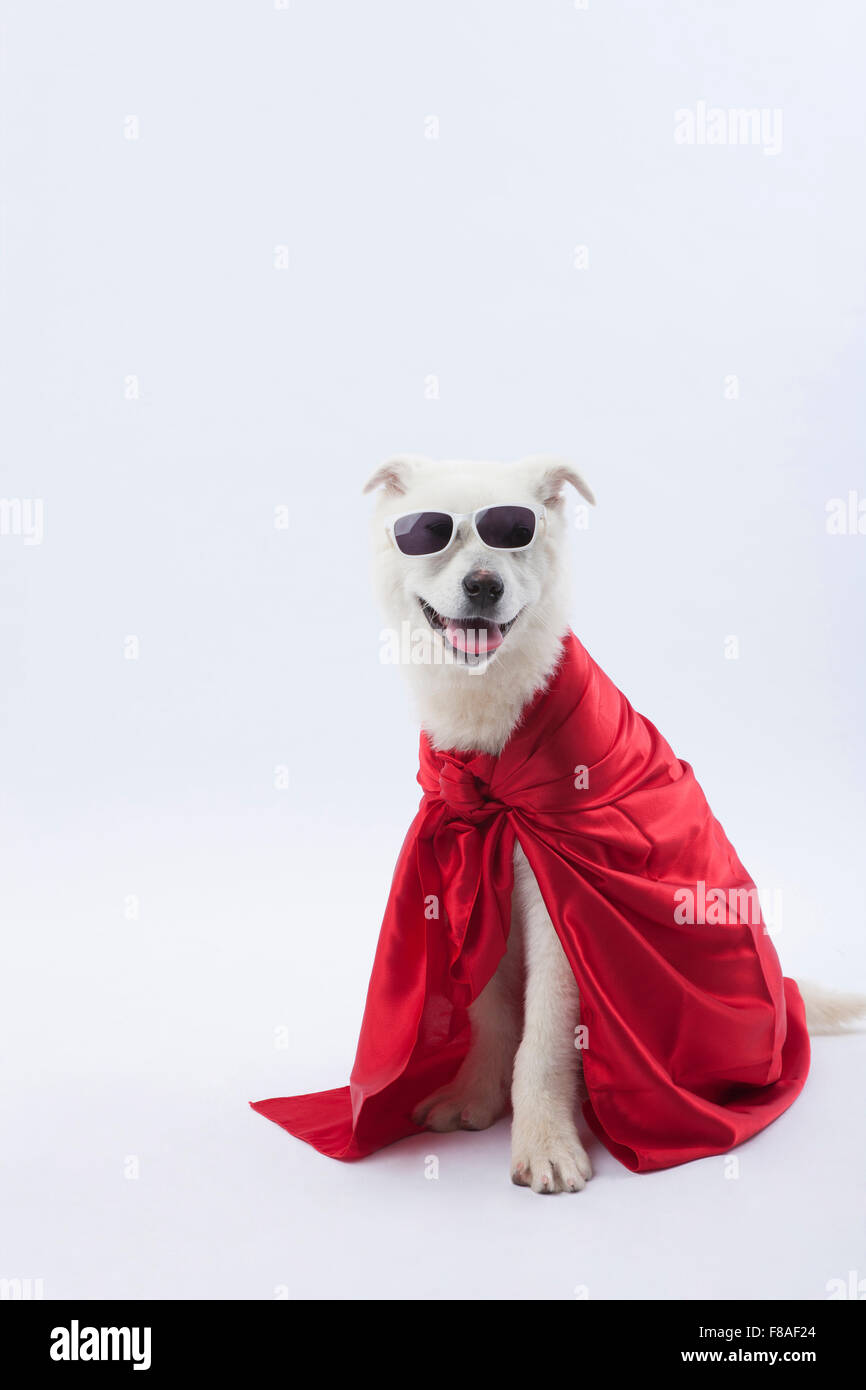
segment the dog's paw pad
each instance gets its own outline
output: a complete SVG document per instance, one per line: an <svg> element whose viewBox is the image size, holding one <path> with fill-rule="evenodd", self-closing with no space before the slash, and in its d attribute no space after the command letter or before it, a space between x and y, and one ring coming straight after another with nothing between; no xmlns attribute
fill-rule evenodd
<svg viewBox="0 0 866 1390"><path fill-rule="evenodd" d="M563 1140L552 1142L521 1153L512 1159L511 1179L516 1185L528 1186L538 1194L551 1194L561 1192L576 1192L582 1190L592 1175L592 1167L588 1156L578 1140Z"/></svg>
<svg viewBox="0 0 866 1390"><path fill-rule="evenodd" d="M413 1122L418 1125L424 1125L437 1132L446 1132L458 1129L477 1130L486 1129L500 1117L505 1107L504 1098L499 1094L469 1094L462 1088L447 1088L430 1097L415 1109L412 1116Z"/></svg>

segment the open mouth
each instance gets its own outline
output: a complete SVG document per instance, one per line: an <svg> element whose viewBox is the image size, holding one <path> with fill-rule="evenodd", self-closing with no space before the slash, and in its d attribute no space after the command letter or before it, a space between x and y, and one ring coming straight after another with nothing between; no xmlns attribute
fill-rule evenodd
<svg viewBox="0 0 866 1390"><path fill-rule="evenodd" d="M481 616L454 618L438 613L429 603L419 598L419 603L430 626L441 635L453 650L467 657L481 657L492 654L500 647L519 616L519 612L509 622L499 623Z"/></svg>

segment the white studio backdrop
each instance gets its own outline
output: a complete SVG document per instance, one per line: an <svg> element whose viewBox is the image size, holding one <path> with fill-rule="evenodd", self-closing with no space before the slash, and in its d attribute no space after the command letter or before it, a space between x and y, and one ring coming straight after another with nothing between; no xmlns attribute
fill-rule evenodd
<svg viewBox="0 0 866 1390"><path fill-rule="evenodd" d="M600 499L585 528L574 522L574 627L593 655L688 761L764 896L786 973L864 989L864 418L863 14L855 4L749 3L387 2L7 4L2 5L2 351L0 597L2 636L3 1161L0 1277L43 1279L46 1296L195 1297L337 1296L590 1297L825 1296L826 1282L862 1264L862 1038L820 1041L812 1083L794 1110L744 1153L744 1178L728 1183L715 1160L641 1180L606 1162L585 1195L544 1205L507 1184L507 1130L435 1141L448 1160L438 1185L423 1182L426 1137L347 1169L309 1152L247 1110L246 1100L346 1081L392 866L416 802L416 729L398 671L380 662L379 621L368 584L366 476L393 452L510 459L542 451L573 458Z"/></svg>

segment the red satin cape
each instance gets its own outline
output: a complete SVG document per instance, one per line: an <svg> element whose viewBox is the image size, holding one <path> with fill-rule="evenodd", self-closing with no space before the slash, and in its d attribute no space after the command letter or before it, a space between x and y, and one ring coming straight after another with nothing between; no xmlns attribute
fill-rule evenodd
<svg viewBox="0 0 866 1390"><path fill-rule="evenodd" d="M795 982L784 977L760 914L755 887L710 809L689 765L678 760L654 726L634 709L571 633L550 684L533 698L500 756L435 751L422 733L418 779L425 793L400 853L377 947L350 1086L320 1093L252 1102L254 1109L328 1156L351 1161L419 1130L410 1113L431 1092L451 1080L469 1048L468 1006L489 981L505 951L509 928L515 840L523 847L580 990L586 1122L611 1153L633 1171L648 1171L727 1151L775 1120L795 1100L807 1077L810 1053L803 1004Z"/></svg>

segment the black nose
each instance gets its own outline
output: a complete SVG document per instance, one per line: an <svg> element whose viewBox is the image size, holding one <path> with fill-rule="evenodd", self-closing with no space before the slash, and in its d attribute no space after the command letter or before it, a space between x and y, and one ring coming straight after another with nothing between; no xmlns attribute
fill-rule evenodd
<svg viewBox="0 0 866 1390"><path fill-rule="evenodd" d="M481 606L493 605L502 597L504 590L504 585L500 576L494 572L481 569L477 569L470 572L463 578L462 586L467 596Z"/></svg>

